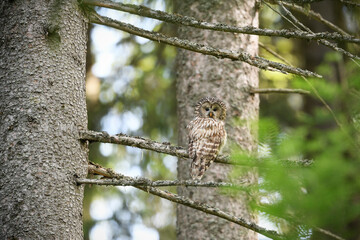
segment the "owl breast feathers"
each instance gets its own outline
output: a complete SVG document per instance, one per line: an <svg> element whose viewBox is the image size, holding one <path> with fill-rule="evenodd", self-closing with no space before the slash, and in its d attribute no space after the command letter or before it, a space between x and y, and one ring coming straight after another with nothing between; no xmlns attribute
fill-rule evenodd
<svg viewBox="0 0 360 240"><path fill-rule="evenodd" d="M197 104L195 110L196 116L189 124L187 128L189 135L189 145L188 147L189 155L192 160L190 174L193 179L201 179L208 168L215 159L226 142L227 135L225 129L226 106L221 100L214 98L202 98Z"/></svg>

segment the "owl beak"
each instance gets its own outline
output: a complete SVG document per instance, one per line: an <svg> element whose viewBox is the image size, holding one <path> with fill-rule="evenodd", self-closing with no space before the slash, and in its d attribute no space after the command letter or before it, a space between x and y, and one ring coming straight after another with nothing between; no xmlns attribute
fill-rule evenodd
<svg viewBox="0 0 360 240"><path fill-rule="evenodd" d="M213 118L214 115L213 112L210 112L209 115L209 117Z"/></svg>

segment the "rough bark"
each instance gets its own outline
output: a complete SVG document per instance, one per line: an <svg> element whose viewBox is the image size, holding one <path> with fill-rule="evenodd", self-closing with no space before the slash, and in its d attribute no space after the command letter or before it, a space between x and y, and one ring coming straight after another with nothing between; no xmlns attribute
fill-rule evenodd
<svg viewBox="0 0 360 240"><path fill-rule="evenodd" d="M83 239L82 220L83 187L76 185L74 175L85 178L87 171L87 148L78 139L78 130L87 128L87 118L85 96L85 77L86 35L87 23L76 1L38 0L23 0L21 1L1 1L0 6L0 169L0 239Z"/></svg>
<svg viewBox="0 0 360 240"><path fill-rule="evenodd" d="M179 129L179 145L187 146L187 135L185 127L194 116L194 105L203 96L214 96L226 101L228 108L228 114L226 127L229 141L228 146L232 143L236 143L244 150L250 152L256 150L255 138L251 126L258 116L259 100L257 95L248 94L247 88L258 88L258 70L248 64L230 61L183 50L179 50L177 58L177 65L175 70L177 75L177 90ZM255 1L223 1L209 0L189 1L176 1L175 10L179 14L198 18L208 22L221 23L238 26L250 25L258 27L258 15L255 5ZM179 239L258 239L255 233L236 225L183 206L177 206L177 235ZM257 36L215 32L185 27L180 27L178 31L179 37L214 46L235 50L244 50L253 55L257 55L258 41ZM187 196L194 200L211 204L223 210L254 222L257 218L251 214L247 206L247 200L245 195L234 198L222 195L216 189L187 187L178 187L178 194ZM214 163L205 174L203 181L218 181L227 179L231 166ZM178 179L190 179L189 172L190 161L178 161ZM256 175L250 172L247 177L252 181L256 181Z"/></svg>

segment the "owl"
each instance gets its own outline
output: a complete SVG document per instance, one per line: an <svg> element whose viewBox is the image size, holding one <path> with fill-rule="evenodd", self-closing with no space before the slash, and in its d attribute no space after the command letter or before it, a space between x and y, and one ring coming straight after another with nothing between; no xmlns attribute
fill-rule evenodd
<svg viewBox="0 0 360 240"><path fill-rule="evenodd" d="M189 155L192 160L190 171L190 175L194 180L201 179L206 171L219 153L221 149L226 143L227 135L225 129L226 107L225 102L213 97L207 97L202 99L195 105L195 117L187 126L189 141L188 149Z"/></svg>

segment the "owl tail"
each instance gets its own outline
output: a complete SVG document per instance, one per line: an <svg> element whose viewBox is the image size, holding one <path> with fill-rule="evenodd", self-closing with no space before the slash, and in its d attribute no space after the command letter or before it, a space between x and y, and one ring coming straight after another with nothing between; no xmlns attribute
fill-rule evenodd
<svg viewBox="0 0 360 240"><path fill-rule="evenodd" d="M190 174L193 180L201 180L205 172L208 168L212 162L213 161L209 161L202 157L195 157L195 158L191 164Z"/></svg>

